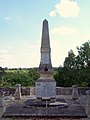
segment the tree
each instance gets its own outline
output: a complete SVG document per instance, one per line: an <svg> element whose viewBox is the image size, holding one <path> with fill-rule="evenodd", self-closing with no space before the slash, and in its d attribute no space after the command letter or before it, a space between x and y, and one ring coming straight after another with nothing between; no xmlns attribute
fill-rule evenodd
<svg viewBox="0 0 90 120"><path fill-rule="evenodd" d="M74 68L75 66L75 55L73 51L74 50L70 50L68 53L68 57L66 57L64 63L64 67L69 68Z"/></svg>
<svg viewBox="0 0 90 120"><path fill-rule="evenodd" d="M63 67L59 67L56 71L54 76L58 86L72 86L73 84L77 84L79 86L90 86L90 41L89 41L87 42L86 42L79 47L77 47L78 53L78 55L76 56L73 51L74 50L70 50L68 53L68 57L65 58L64 65Z"/></svg>
<svg viewBox="0 0 90 120"><path fill-rule="evenodd" d="M83 46L77 47L78 52L78 56L80 60L78 61L81 61L81 67L83 67L87 66L89 61L90 61L90 42L89 39L87 43L86 41L84 44L81 45Z"/></svg>
<svg viewBox="0 0 90 120"><path fill-rule="evenodd" d="M74 85L72 84L77 84L75 75L75 71L72 70L74 69L69 69L66 67L61 67L57 68L57 69L54 75L55 80L57 84L57 86L64 87L68 87Z"/></svg>
<svg viewBox="0 0 90 120"><path fill-rule="evenodd" d="M4 78L3 80L5 73L5 72L4 68L0 67L0 85L1 87L4 81Z"/></svg>

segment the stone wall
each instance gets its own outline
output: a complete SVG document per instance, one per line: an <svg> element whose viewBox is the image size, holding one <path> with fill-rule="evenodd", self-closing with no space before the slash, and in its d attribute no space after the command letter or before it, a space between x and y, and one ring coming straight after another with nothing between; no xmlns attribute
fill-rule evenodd
<svg viewBox="0 0 90 120"><path fill-rule="evenodd" d="M72 93L72 87L57 87L56 90L56 94L59 95L71 95ZM22 95L35 95L35 87L21 87L21 91ZM10 94L14 95L15 91L15 88L13 87L11 88L0 88L0 91L4 91L5 93L5 95L12 95ZM90 88L88 87L79 87L78 90L79 95L86 95L86 91L89 90L90 90Z"/></svg>
<svg viewBox="0 0 90 120"><path fill-rule="evenodd" d="M72 93L72 87L57 87L56 90L57 95L71 95ZM86 95L86 91L89 90L90 90L90 88L88 87L78 87L78 94L81 95Z"/></svg>
<svg viewBox="0 0 90 120"><path fill-rule="evenodd" d="M56 94L59 95L71 95L72 93L72 87L57 87L56 90Z"/></svg>

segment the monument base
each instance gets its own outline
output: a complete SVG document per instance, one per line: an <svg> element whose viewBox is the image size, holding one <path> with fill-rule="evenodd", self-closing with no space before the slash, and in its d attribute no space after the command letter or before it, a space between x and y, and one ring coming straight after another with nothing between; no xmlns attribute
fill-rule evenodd
<svg viewBox="0 0 90 120"><path fill-rule="evenodd" d="M8 109L7 107L5 114L4 112L3 117L7 118L8 120L10 116L10 119L13 118L22 120L20 119L32 119L30 120L34 119L36 120L36 119L40 120L43 119L47 120L48 119L52 119L53 117L53 120L56 119L63 119L61 118L65 119L67 118L68 120L70 119L74 119L75 117L75 120L77 119L80 120L80 118L82 118L86 120L87 119L87 115L85 111L84 106L80 103L74 100L69 98L70 97L62 96L65 98L61 98L61 96L57 96L56 98L56 102L52 103L47 103L47 105L46 107L46 103L42 102L44 101L38 102L37 103L36 97L30 97L30 99L26 98L28 97L21 98L18 102L16 101L13 103L9 104Z"/></svg>

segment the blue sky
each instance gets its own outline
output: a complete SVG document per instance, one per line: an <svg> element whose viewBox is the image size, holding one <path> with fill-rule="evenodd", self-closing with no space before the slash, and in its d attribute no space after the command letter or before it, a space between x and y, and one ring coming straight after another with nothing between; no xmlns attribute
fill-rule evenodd
<svg viewBox="0 0 90 120"><path fill-rule="evenodd" d="M63 65L65 58L68 54L68 51L73 50L76 55L77 53L76 47L81 45L89 40L90 40L90 0L37 0L0 0L0 66L12 68L13 67L38 67L40 62L40 47L41 37L42 27L42 23L44 19L47 19L49 23L49 30L50 36L52 65L57 67L61 65Z"/></svg>

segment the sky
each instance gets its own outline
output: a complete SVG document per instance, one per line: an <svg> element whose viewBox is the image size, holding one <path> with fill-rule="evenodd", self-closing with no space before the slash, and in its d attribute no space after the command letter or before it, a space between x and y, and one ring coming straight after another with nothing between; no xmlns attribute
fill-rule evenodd
<svg viewBox="0 0 90 120"><path fill-rule="evenodd" d="M77 55L77 51L76 47L78 46L79 47L90 39L90 0L0 0L0 66L4 67L13 68L25 68L38 67L40 62L40 49L41 43L42 27L42 23L44 19L47 19L49 24L50 43L51 49L51 54L52 66L56 67L63 66L64 59L68 56L68 52L72 49L74 51L75 55Z"/></svg>

